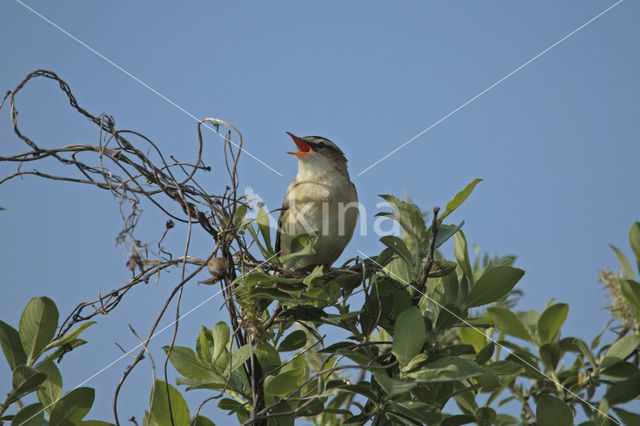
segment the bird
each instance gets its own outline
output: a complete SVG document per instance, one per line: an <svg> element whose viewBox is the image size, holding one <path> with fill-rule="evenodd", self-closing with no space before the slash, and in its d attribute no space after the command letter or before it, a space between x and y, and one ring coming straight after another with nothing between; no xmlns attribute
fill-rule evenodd
<svg viewBox="0 0 640 426"><path fill-rule="evenodd" d="M355 228L359 213L357 191L349 176L346 157L339 147L328 139L320 136L311 136L299 137L287 132L299 150L287 153L296 156L298 163L298 172L286 192L280 213L276 235L275 250L282 256L292 253L292 240L297 234L318 232L318 238L314 246L315 253L297 259L290 267L295 270L321 265L327 269L338 259L351 239Z"/></svg>

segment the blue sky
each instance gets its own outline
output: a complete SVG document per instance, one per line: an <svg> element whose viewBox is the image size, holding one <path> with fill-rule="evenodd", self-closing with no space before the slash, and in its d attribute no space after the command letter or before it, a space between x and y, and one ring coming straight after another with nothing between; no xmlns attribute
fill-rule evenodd
<svg viewBox="0 0 640 426"><path fill-rule="evenodd" d="M196 117L218 117L241 129L247 150L281 173L282 177L246 155L241 161L241 187L251 186L271 207L278 207L297 165L285 152L294 147L285 133L325 136L338 144L348 157L352 177L371 220L381 193L409 196L424 209L443 205L473 178L484 179L464 206L450 217L452 223L464 220L467 239L493 254L518 254L518 266L528 271L518 287L526 294L518 308L542 310L550 298L571 304L564 333L590 340L607 321L605 294L596 280L599 269L618 264L607 244L612 243L629 252L627 234L632 221L640 220L639 163L640 154L639 3L626 0L371 169L356 175L615 3L598 1L538 2L408 2L392 6L387 2L260 3L218 2L154 2L152 6L128 2L115 3L26 1L28 5ZM1 215L2 319L16 325L22 308L33 295L51 296L64 317L79 303L127 282L126 254L113 243L121 224L116 202L104 191L30 178L0 186ZM40 68L52 70L69 83L81 106L95 114L106 112L113 115L119 128L136 129L154 140L164 151L184 160L195 158L197 136L195 120L16 2L4 1L1 7L0 43L2 91L15 87L27 73ZM119 308L85 333L90 344L70 354L62 366L67 390L86 379L122 354L109 338L128 348L138 343L126 324L145 334L180 273L176 270L130 294ZM38 80L20 94L17 101L23 130L46 147L77 143L98 143L95 128L69 108L53 82ZM140 417L147 401L151 374L147 365L138 368L126 386L120 404L123 418ZM122 360L88 382L99 390L93 417L111 420L111 395L128 361ZM214 299L182 321L178 344L192 345L200 324L211 325L226 318L219 310L222 300ZM200 180L214 193L226 185L220 139L211 133L205 148L205 158L214 171ZM151 206L146 206L137 238L154 245L161 236L165 219ZM27 150L13 134L6 104L0 122L3 155ZM373 233L353 238L344 255L375 254L381 246ZM210 295L212 288L191 285L183 298L184 312ZM192 254L205 258L210 247L205 237L196 237ZM184 242L179 228L168 240L177 253ZM0 364L0 383L6 383L9 368ZM169 342L169 334L158 336L155 349ZM0 174L7 175L15 168L0 163ZM41 165L41 170L61 171L55 164Z"/></svg>

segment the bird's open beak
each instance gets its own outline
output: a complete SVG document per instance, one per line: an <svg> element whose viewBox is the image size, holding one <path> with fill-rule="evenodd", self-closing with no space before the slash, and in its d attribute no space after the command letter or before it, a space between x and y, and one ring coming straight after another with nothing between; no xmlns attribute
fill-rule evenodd
<svg viewBox="0 0 640 426"><path fill-rule="evenodd" d="M289 132L286 133L293 139L298 148L298 151L294 152L288 152L288 154L296 155L297 156L306 155L313 151L310 145L302 139L296 136Z"/></svg>

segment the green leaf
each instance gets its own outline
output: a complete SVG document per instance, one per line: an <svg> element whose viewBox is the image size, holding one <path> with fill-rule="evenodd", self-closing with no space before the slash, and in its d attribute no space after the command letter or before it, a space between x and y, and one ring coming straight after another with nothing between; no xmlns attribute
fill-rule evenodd
<svg viewBox="0 0 640 426"><path fill-rule="evenodd" d="M68 352L78 347L87 343L84 339L76 339L62 347L58 347L55 351L50 351L48 355L37 364L39 365L43 365L47 363L55 360L59 358Z"/></svg>
<svg viewBox="0 0 640 426"><path fill-rule="evenodd" d="M527 328L515 314L506 309L495 307L491 307L486 310L489 316L497 328L507 334L524 340L530 342L534 340Z"/></svg>
<svg viewBox="0 0 640 426"><path fill-rule="evenodd" d="M633 413L627 411L616 407L612 408L622 421L625 426L635 426L640 425L640 415Z"/></svg>
<svg viewBox="0 0 640 426"><path fill-rule="evenodd" d="M559 303L560 304L555 304L547 308L542 314L538 320L537 325L537 333L542 344L553 341L555 336L559 333L560 329L567 317L569 307L567 304Z"/></svg>
<svg viewBox="0 0 640 426"><path fill-rule="evenodd" d="M622 269L623 275L626 278L632 279L634 277L632 269L630 264L624 253L615 246L609 244L610 248L612 248L618 258Z"/></svg>
<svg viewBox="0 0 640 426"><path fill-rule="evenodd" d="M94 401L95 395L94 389L86 387L79 387L65 394L55 405L51 413L49 426L67 426L70 424L76 424L82 420L89 412Z"/></svg>
<svg viewBox="0 0 640 426"><path fill-rule="evenodd" d="M509 293L524 274L524 270L508 266L500 266L487 270L472 287L467 299L467 307L475 307L485 305L496 301Z"/></svg>
<svg viewBox="0 0 640 426"><path fill-rule="evenodd" d="M314 270L301 281L308 286L310 286L317 283L317 284L321 285L322 281L321 277L323 276L323 266L319 265L312 269ZM286 283L284 284L288 284L290 283Z"/></svg>
<svg viewBox="0 0 640 426"><path fill-rule="evenodd" d="M482 365L492 358L494 352L495 346L494 342L490 342L483 348L474 356L473 361L477 363L478 365Z"/></svg>
<svg viewBox="0 0 640 426"><path fill-rule="evenodd" d="M526 311L520 311L514 312L529 331L531 335L535 338L537 334L537 324L541 315L538 311L532 310Z"/></svg>
<svg viewBox="0 0 640 426"><path fill-rule="evenodd" d="M637 316L640 312L640 284L634 281L630 280L620 280L620 289L622 293L624 298L633 306L636 311Z"/></svg>
<svg viewBox="0 0 640 426"><path fill-rule="evenodd" d="M398 317L396 321L393 337L393 343L392 352L398 360L401 367L405 366L412 358L420 352L426 339L426 328L424 320L418 308L412 306L403 311Z"/></svg>
<svg viewBox="0 0 640 426"><path fill-rule="evenodd" d="M29 362L31 366L54 336L58 322L58 311L54 302L50 299L46 297L36 297L29 301L22 314L19 325L19 332L23 347L27 355Z"/></svg>
<svg viewBox="0 0 640 426"><path fill-rule="evenodd" d="M442 259L436 259L433 263L430 271L428 277L433 278L443 277L448 275L455 270L458 264L455 262Z"/></svg>
<svg viewBox="0 0 640 426"><path fill-rule="evenodd" d="M460 338L463 343L472 345L476 351L480 351L484 347L487 345L487 339L484 333L484 331L475 327L462 327L457 330Z"/></svg>
<svg viewBox="0 0 640 426"><path fill-rule="evenodd" d="M442 330L450 328L455 324L464 320L463 316L463 312L454 304L449 303L447 304L441 307L441 308L437 318L435 327Z"/></svg>
<svg viewBox="0 0 640 426"><path fill-rule="evenodd" d="M241 365L251 357L251 348L249 344L246 344L241 347L233 354L232 359L232 367L230 373L232 373L238 369ZM225 371L225 377L230 372Z"/></svg>
<svg viewBox="0 0 640 426"><path fill-rule="evenodd" d="M554 371L557 367L559 361L562 355L561 349L558 343L552 342L541 345L539 349L541 359L543 363L548 370Z"/></svg>
<svg viewBox="0 0 640 426"><path fill-rule="evenodd" d="M475 414L479 425L491 425L495 424L496 414L495 410L489 407L479 407Z"/></svg>
<svg viewBox="0 0 640 426"><path fill-rule="evenodd" d="M371 360L370 356L361 349L357 350L340 349L336 351L337 355L343 356L348 358L363 366L371 366Z"/></svg>
<svg viewBox="0 0 640 426"><path fill-rule="evenodd" d="M243 204L239 204L237 207L233 220L233 226L237 228L238 227L242 224L243 220L246 215L248 208L247 206Z"/></svg>
<svg viewBox="0 0 640 426"><path fill-rule="evenodd" d="M485 370L473 362L463 358L448 357L444 357L428 364L420 371L408 374L424 382L436 382L459 381L487 374Z"/></svg>
<svg viewBox="0 0 640 426"><path fill-rule="evenodd" d="M116 426L112 423L98 420L84 420L86 421L82 421L78 424L81 426Z"/></svg>
<svg viewBox="0 0 640 426"><path fill-rule="evenodd" d="M245 407L245 404L241 403L236 400L228 398L222 398L218 404L216 405L221 409L227 411L232 411L234 412Z"/></svg>
<svg viewBox="0 0 640 426"><path fill-rule="evenodd" d="M476 393L472 391L469 387L462 383L454 383L453 387L455 390L453 397L456 403L462 412L467 413L475 413L478 407L476 400Z"/></svg>
<svg viewBox="0 0 640 426"><path fill-rule="evenodd" d="M38 366L37 370L46 374L46 379L37 391L38 400L42 403L48 413L51 414L55 402L59 400L62 395L62 383L63 385L62 377L59 370L54 362L50 361L43 365Z"/></svg>
<svg viewBox="0 0 640 426"><path fill-rule="evenodd" d="M509 376L517 375L523 372L524 368L521 364L511 361L504 360L500 360L492 363L488 366L492 372L498 375Z"/></svg>
<svg viewBox="0 0 640 426"><path fill-rule="evenodd" d="M304 331L300 330L295 330L284 339L280 344L277 350L280 352L284 352L293 351L301 348L305 346L307 342L307 335Z"/></svg>
<svg viewBox="0 0 640 426"><path fill-rule="evenodd" d="M456 274L450 274L442 277L442 284L444 291L444 302L456 304L458 298L459 288L458 278Z"/></svg>
<svg viewBox="0 0 640 426"><path fill-rule="evenodd" d="M543 394L537 399L536 415L539 426L573 426L573 414L570 407L563 401L555 397L548 394Z"/></svg>
<svg viewBox="0 0 640 426"><path fill-rule="evenodd" d="M201 361L207 364L210 364L212 360L212 354L211 349L213 348L214 344L211 330L203 325L200 329L196 343L196 352L200 360Z"/></svg>
<svg viewBox="0 0 640 426"><path fill-rule="evenodd" d="M250 223L245 229L250 233L253 240L257 245L264 258L275 261L277 259L272 259L274 252L269 248L264 247L260 240L256 231Z"/></svg>
<svg viewBox="0 0 640 426"><path fill-rule="evenodd" d="M323 310L311 305L297 305L283 311L279 316L279 318L290 320L313 321L318 321L322 320L322 318L328 316Z"/></svg>
<svg viewBox="0 0 640 426"><path fill-rule="evenodd" d="M454 235L455 244L454 251L455 257L463 272L473 282L473 270L471 265L469 256L468 251L467 242L464 234L461 230Z"/></svg>
<svg viewBox="0 0 640 426"><path fill-rule="evenodd" d="M22 345L18 331L8 324L0 320L0 344L10 367L12 371L17 367L15 366L26 364L26 355Z"/></svg>
<svg viewBox="0 0 640 426"><path fill-rule="evenodd" d="M498 375L495 374L489 371L485 375L474 378L479 386L479 391L484 393L493 392L503 387L505 385L501 381ZM484 405L491 404L489 402Z"/></svg>
<svg viewBox="0 0 640 426"><path fill-rule="evenodd" d="M434 244L435 248L438 248L447 241L453 236L461 229L465 222L463 221L458 225L446 225L442 224L438 226L438 232L436 236ZM426 252L427 245L424 249L425 253Z"/></svg>
<svg viewBox="0 0 640 426"><path fill-rule="evenodd" d="M377 369L372 371L372 375L374 376L375 380L385 393L390 397L404 393L408 392L412 389L418 384L415 380L405 381L397 380L387 376L386 372Z"/></svg>
<svg viewBox="0 0 640 426"><path fill-rule="evenodd" d="M156 380L154 392L151 396L151 405L149 422L149 426L189 425L190 421L190 416L188 407L184 399L178 390L170 384L160 380ZM169 399L171 406L171 412L169 408ZM173 423L171 417L171 413L173 418Z"/></svg>
<svg viewBox="0 0 640 426"><path fill-rule="evenodd" d="M408 264L401 258L394 258L391 262L386 265L384 269L387 274L392 278L403 283L403 284L407 284L414 281L418 278L418 274L415 268Z"/></svg>
<svg viewBox="0 0 640 426"><path fill-rule="evenodd" d="M599 373L600 376L606 377L613 380L612 381L616 382L630 377L637 373L640 373L640 370L633 364L629 362L625 361L621 361L607 368L602 369Z"/></svg>
<svg viewBox="0 0 640 426"><path fill-rule="evenodd" d="M97 323L95 321L90 321L83 324L73 330L68 332L64 335L52 341L45 347L44 351L57 347L63 346L69 344L73 341L77 339L81 332L90 326Z"/></svg>
<svg viewBox="0 0 640 426"><path fill-rule="evenodd" d="M623 403L629 401L630 401L640 395L640 373L639 373L623 381L615 384L609 387L604 397L611 404Z"/></svg>
<svg viewBox="0 0 640 426"><path fill-rule="evenodd" d="M248 293L250 299L262 299L283 301L288 302L296 300L296 297L287 292L282 291L272 288L265 288L257 287L253 289Z"/></svg>
<svg viewBox="0 0 640 426"><path fill-rule="evenodd" d="M311 403L303 408L298 414L303 417L311 416L315 416L321 413L324 408L324 404L320 398L316 398L311 401ZM284 418L290 421L289 425L294 426L294 416L290 414L290 417L286 417ZM287 410L283 410L283 412L291 412L291 407ZM289 426L284 423L279 424L283 426Z"/></svg>
<svg viewBox="0 0 640 426"><path fill-rule="evenodd" d="M438 351L440 356L452 356L471 355L475 355L475 350L473 346L468 344L453 344L449 345L445 345Z"/></svg>
<svg viewBox="0 0 640 426"><path fill-rule="evenodd" d="M254 353L260 362L264 372L268 374L272 371L280 367L281 363L280 357L278 353L274 347L268 343L264 342L260 344L254 349Z"/></svg>
<svg viewBox="0 0 640 426"><path fill-rule="evenodd" d="M352 413L348 410L336 408L330 408L331 404L336 402L337 398L343 402L347 395L343 392L342 392L328 404L329 406L325 408L324 402L327 402L327 398L318 396L314 398L311 402L300 410L296 416L296 417L307 416L316 416L323 412L326 413L340 414L344 414L351 415ZM294 418L296 418L292 415L287 419L290 419L290 426L294 426ZM287 411L291 411L290 409Z"/></svg>
<svg viewBox="0 0 640 426"><path fill-rule="evenodd" d="M406 366L401 369L401 372L410 372L422 367L426 362L428 357L425 353L419 353L419 354L415 356L412 360L407 363Z"/></svg>
<svg viewBox="0 0 640 426"><path fill-rule="evenodd" d="M594 369L597 369L597 364L595 358L593 354L589 349L585 342L580 339L576 338L565 338L567 339L562 339L559 343L562 349L567 350L576 351L581 353L587 358Z"/></svg>
<svg viewBox="0 0 640 426"><path fill-rule="evenodd" d="M456 303L460 306L466 306L466 304L471 285L470 278L464 275L460 277L458 285L458 291Z"/></svg>
<svg viewBox="0 0 640 426"><path fill-rule="evenodd" d="M214 344L213 359L217 359L220 355L227 347L227 345L230 339L230 330L228 325L224 322L218 322L214 327L212 331L213 338Z"/></svg>
<svg viewBox="0 0 640 426"><path fill-rule="evenodd" d="M265 394L274 396L284 397L296 388L299 384L299 379L303 376L304 372L302 369L292 369L294 370L281 371L277 376L268 378L265 384Z"/></svg>
<svg viewBox="0 0 640 426"><path fill-rule="evenodd" d="M357 344L353 342L343 341L332 344L317 351L319 353L323 353L334 354L338 349L352 348L357 346Z"/></svg>
<svg viewBox="0 0 640 426"><path fill-rule="evenodd" d="M426 425L431 425L439 423L442 417L441 413L437 412L432 406L421 402L413 401L403 401L401 402L391 401L390 406L391 411L399 413L403 416Z"/></svg>
<svg viewBox="0 0 640 426"><path fill-rule="evenodd" d="M290 414L285 414L292 412L294 408L292 405L285 401L280 401L276 406L271 409L271 413L273 414L273 420L265 422L267 426L294 426L294 416ZM316 403L315 398L310 405L310 408L314 408ZM303 408L302 412L300 412L300 416L306 410ZM248 424L241 420L239 423ZM282 415L276 415L279 413L286 413Z"/></svg>
<svg viewBox="0 0 640 426"><path fill-rule="evenodd" d="M291 253L280 257L280 260L290 266L294 265L299 258L315 254L315 250L314 248L318 239L318 233L303 233L295 236L291 242Z"/></svg>
<svg viewBox="0 0 640 426"><path fill-rule="evenodd" d="M458 426L473 423L476 421L476 417L472 415L462 414L457 415L453 415L446 418L441 422L441 426Z"/></svg>
<svg viewBox="0 0 640 426"><path fill-rule="evenodd" d="M445 218L459 207L469 196L477 184L482 181L482 179L476 178L470 183L462 190L456 194L452 200L447 203L445 210L440 216L438 220L440 224Z"/></svg>
<svg viewBox="0 0 640 426"><path fill-rule="evenodd" d="M518 349L517 345L507 344L511 342L505 341L501 341L503 345L515 350L511 351L506 357L506 360L519 364L525 369L521 374L522 376L534 379L543 379L545 378L544 374L540 372L540 368L538 365L538 358L525 349Z"/></svg>
<svg viewBox="0 0 640 426"><path fill-rule="evenodd" d="M371 383L365 381L361 381L355 384L347 384L340 387L344 390L362 395L371 400L375 402L378 398L377 392L372 389Z"/></svg>
<svg viewBox="0 0 640 426"><path fill-rule="evenodd" d="M40 384L46 380L46 374L41 373L34 369L25 365L18 365L13 372L13 388L7 399L11 402L15 401L23 397L23 396L36 390Z"/></svg>
<svg viewBox="0 0 640 426"><path fill-rule="evenodd" d="M215 424L209 419L208 418L201 415L199 415L193 419L190 426L215 426Z"/></svg>
<svg viewBox="0 0 640 426"><path fill-rule="evenodd" d="M611 424L608 413L610 409L610 403L606 398L602 398L595 414L595 422L591 421L587 426L610 426Z"/></svg>
<svg viewBox="0 0 640 426"><path fill-rule="evenodd" d="M402 239L392 235L388 235L380 238L380 240L385 246L389 247L392 251L403 259L406 263L412 267L415 266L415 257L411 253Z"/></svg>
<svg viewBox="0 0 640 426"><path fill-rule="evenodd" d="M12 424L18 426L42 426L44 422L44 412L42 404L36 403L24 407L15 415L12 421Z"/></svg>
<svg viewBox="0 0 640 426"><path fill-rule="evenodd" d="M271 246L270 222L268 214L262 207L258 211L256 219L257 224L266 246L267 250L273 253L272 244Z"/></svg>
<svg viewBox="0 0 640 426"><path fill-rule="evenodd" d="M640 343L640 334L630 334L616 341L609 349L600 364L600 368L606 368L624 360L629 355L637 348Z"/></svg>
<svg viewBox="0 0 640 426"><path fill-rule="evenodd" d="M393 217L409 235L413 236L418 242L420 246L427 241L427 229L421 212L418 206L410 202L401 200L391 195L380 194L379 196L388 202L393 211Z"/></svg>
<svg viewBox="0 0 640 426"><path fill-rule="evenodd" d="M510 415L504 414L497 414L496 417L496 424L499 425L503 426L510 425L517 425L521 423L521 420L517 418Z"/></svg>
<svg viewBox="0 0 640 426"><path fill-rule="evenodd" d="M635 222L631 227L629 234L629 238L631 247L636 257L638 263L640 266L640 222Z"/></svg>
<svg viewBox="0 0 640 426"><path fill-rule="evenodd" d="M370 415L362 414L358 414L358 415L347 417L343 424L348 425L356 424L360 425L364 425L370 419Z"/></svg>
<svg viewBox="0 0 640 426"><path fill-rule="evenodd" d="M174 346L169 353L170 347L165 345L162 349L169 355L169 359L171 363L178 372L184 376L201 382L217 381L221 380L220 376L215 373L210 367L206 365L197 358L194 351L188 347Z"/></svg>

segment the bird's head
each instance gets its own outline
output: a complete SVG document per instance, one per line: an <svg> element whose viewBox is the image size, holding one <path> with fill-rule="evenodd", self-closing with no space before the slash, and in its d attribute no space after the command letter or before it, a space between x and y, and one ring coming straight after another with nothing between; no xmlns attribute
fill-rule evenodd
<svg viewBox="0 0 640 426"><path fill-rule="evenodd" d="M328 172L337 169L348 177L347 167L346 165L347 161L345 156L338 146L326 138L318 136L312 136L298 137L287 131L288 135L292 138L299 151L287 152L297 157L300 171L305 170L319 172L323 171Z"/></svg>

